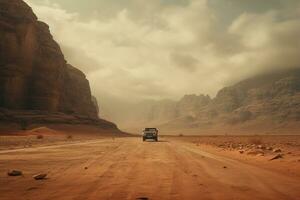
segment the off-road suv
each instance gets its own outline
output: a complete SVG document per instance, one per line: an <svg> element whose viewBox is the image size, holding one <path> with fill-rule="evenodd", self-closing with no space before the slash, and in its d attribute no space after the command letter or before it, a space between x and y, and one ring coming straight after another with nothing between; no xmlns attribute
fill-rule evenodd
<svg viewBox="0 0 300 200"><path fill-rule="evenodd" d="M154 141L158 141L158 130L155 128L145 128L143 131L143 141L147 140L148 139L153 139Z"/></svg>

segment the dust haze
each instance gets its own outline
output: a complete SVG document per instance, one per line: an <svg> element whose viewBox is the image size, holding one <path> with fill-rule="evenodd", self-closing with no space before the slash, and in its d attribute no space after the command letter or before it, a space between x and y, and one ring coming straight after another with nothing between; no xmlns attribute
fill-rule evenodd
<svg viewBox="0 0 300 200"><path fill-rule="evenodd" d="M136 0L114 1L90 1L88 5L82 1L73 1L51 0L45 1L27 0L39 18L49 24L54 37L60 44L67 60L72 64L86 73L91 85L92 92L99 102L101 109L100 116L121 124L128 116L128 112L119 112L120 110L137 109L140 102L165 99L178 100L186 94L208 94L213 98L219 89L260 73L269 72L291 68L300 68L300 3L296 0L241 1L233 0L182 0L170 1L166 0L144 1Z"/></svg>
<svg viewBox="0 0 300 200"><path fill-rule="evenodd" d="M253 200L299 200L300 193L300 0L73 0L0 0L0 200L79 200L83 199L94 200L104 199L113 200L152 200L161 199L184 200L230 200L234 199Z"/></svg>

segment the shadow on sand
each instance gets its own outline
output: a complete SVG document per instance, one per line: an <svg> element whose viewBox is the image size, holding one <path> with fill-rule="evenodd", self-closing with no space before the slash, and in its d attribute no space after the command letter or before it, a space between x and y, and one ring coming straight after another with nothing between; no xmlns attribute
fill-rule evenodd
<svg viewBox="0 0 300 200"><path fill-rule="evenodd" d="M164 140L160 140L156 141L152 140L147 140L143 142L149 142L160 143L164 143L164 142L168 143L170 141Z"/></svg>

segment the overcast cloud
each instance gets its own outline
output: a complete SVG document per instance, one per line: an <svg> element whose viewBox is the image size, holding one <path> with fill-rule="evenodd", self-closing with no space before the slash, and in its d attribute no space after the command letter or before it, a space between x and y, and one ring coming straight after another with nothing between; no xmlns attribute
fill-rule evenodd
<svg viewBox="0 0 300 200"><path fill-rule="evenodd" d="M26 2L33 8L39 19L49 24L53 35L60 44L68 62L85 72L91 84L92 90L98 99L106 99L115 98L130 101L136 101L147 98L160 99L166 98L177 99L185 94L194 93L203 93L213 95L221 88L228 84L265 71L300 66L300 2L296 0L175 0L93 0L89 1L75 0L27 0Z"/></svg>

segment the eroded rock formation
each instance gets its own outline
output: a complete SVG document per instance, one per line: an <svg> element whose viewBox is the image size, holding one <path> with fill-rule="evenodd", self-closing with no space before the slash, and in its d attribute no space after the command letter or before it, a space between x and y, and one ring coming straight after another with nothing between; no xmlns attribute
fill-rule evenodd
<svg viewBox="0 0 300 200"><path fill-rule="evenodd" d="M51 113L62 113L70 115L83 116L90 119L98 120L98 111L92 99L89 83L84 74L79 70L67 63L61 50L58 44L54 41L47 24L39 21L29 6L21 0L0 0L0 108L5 109L7 113L10 110L16 110L31 111L36 110Z"/></svg>
<svg viewBox="0 0 300 200"><path fill-rule="evenodd" d="M167 100L151 102L151 104L145 102L142 107L147 108L147 110L143 110L143 114L138 113L134 119L145 126L149 125L158 127L162 130L170 131L189 130L196 130L192 133L197 135L199 131L204 130L217 128L222 132L225 126L230 130L241 127L250 132L256 128L266 132L273 132L278 128L289 130L289 127L294 130L299 129L300 119L300 69L291 69L277 72L272 72L250 78L220 90L214 99L204 95L186 95L178 101Z"/></svg>

